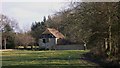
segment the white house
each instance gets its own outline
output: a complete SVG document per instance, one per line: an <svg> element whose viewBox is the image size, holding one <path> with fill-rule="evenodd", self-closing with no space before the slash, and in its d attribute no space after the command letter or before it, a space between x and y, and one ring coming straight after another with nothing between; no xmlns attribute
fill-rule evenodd
<svg viewBox="0 0 120 68"><path fill-rule="evenodd" d="M40 48L50 49L54 49L55 45L59 44L60 42L61 44L62 39L66 38L64 36L64 35L57 30L52 28L47 28L42 34L40 37L39 42L39 48L42 49Z"/></svg>

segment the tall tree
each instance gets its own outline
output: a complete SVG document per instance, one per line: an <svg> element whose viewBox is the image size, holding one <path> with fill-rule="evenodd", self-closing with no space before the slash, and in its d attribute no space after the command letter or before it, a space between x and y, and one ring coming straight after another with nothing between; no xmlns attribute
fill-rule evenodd
<svg viewBox="0 0 120 68"><path fill-rule="evenodd" d="M43 32L43 30L44 32L47 26L46 25L46 17L44 17L43 21L39 22L34 22L31 27L31 35L35 38L36 42L37 46L38 44L39 38L40 36Z"/></svg>
<svg viewBox="0 0 120 68"><path fill-rule="evenodd" d="M14 48L14 30L17 26L17 22L15 20L8 17L2 14L0 14L0 30L3 34L2 35L3 39L2 37L3 41L3 44L5 49L8 48ZM6 47L6 45L7 45L7 46Z"/></svg>

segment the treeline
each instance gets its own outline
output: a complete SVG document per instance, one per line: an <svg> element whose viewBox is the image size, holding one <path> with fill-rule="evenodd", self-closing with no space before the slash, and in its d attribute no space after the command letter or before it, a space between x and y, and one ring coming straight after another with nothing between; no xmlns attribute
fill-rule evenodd
<svg viewBox="0 0 120 68"><path fill-rule="evenodd" d="M53 28L57 29L62 33L65 35L66 39L75 43L79 43L78 44L82 41L82 42L86 43L88 49L92 49L90 50L94 52L92 53L99 55L103 57L107 57L117 59L117 61L120 55L119 53L120 51L120 43L119 45L120 39L120 20L120 2L96 2L94 3L90 2L84 3L86 2L74 2L70 4L69 8L59 12L55 13L54 15L48 16L48 19L42 22L35 22L32 26L32 32L39 36L45 29L46 28ZM38 31L40 31L40 33L37 32ZM35 32L36 30L36 33Z"/></svg>
<svg viewBox="0 0 120 68"><path fill-rule="evenodd" d="M21 46L22 46L26 49L28 45L30 45L32 49L35 42L35 40L32 36L30 32L21 32L21 31L18 25L18 22L14 19L2 14L0 14L0 34L3 34L1 35L0 36L2 36L0 40L1 40L0 43L2 43L2 45L0 45L0 49L18 49L20 45Z"/></svg>

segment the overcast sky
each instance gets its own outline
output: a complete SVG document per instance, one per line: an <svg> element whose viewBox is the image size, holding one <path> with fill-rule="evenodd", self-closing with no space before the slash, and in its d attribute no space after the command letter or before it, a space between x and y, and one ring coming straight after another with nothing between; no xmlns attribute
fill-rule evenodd
<svg viewBox="0 0 120 68"><path fill-rule="evenodd" d="M65 8L67 7L66 3L67 4L69 3L67 2L60 1L62 2L55 0L57 1L53 0L53 2L48 1L36 2L37 1L31 2L28 1L24 2L2 2L2 14L7 15L9 17L11 17L17 20L21 29L25 31L26 30L30 30L30 29L32 22L37 21L42 21L44 16L52 15L53 14L61 9Z"/></svg>

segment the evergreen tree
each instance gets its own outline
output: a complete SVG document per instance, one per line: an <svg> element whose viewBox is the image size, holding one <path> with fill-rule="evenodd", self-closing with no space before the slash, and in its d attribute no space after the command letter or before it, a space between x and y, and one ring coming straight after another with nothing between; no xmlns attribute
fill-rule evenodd
<svg viewBox="0 0 120 68"><path fill-rule="evenodd" d="M32 23L31 30L31 35L35 38L37 46L38 44L39 38L41 34L45 31L46 27L46 18L44 17L43 21L39 22L36 22Z"/></svg>

